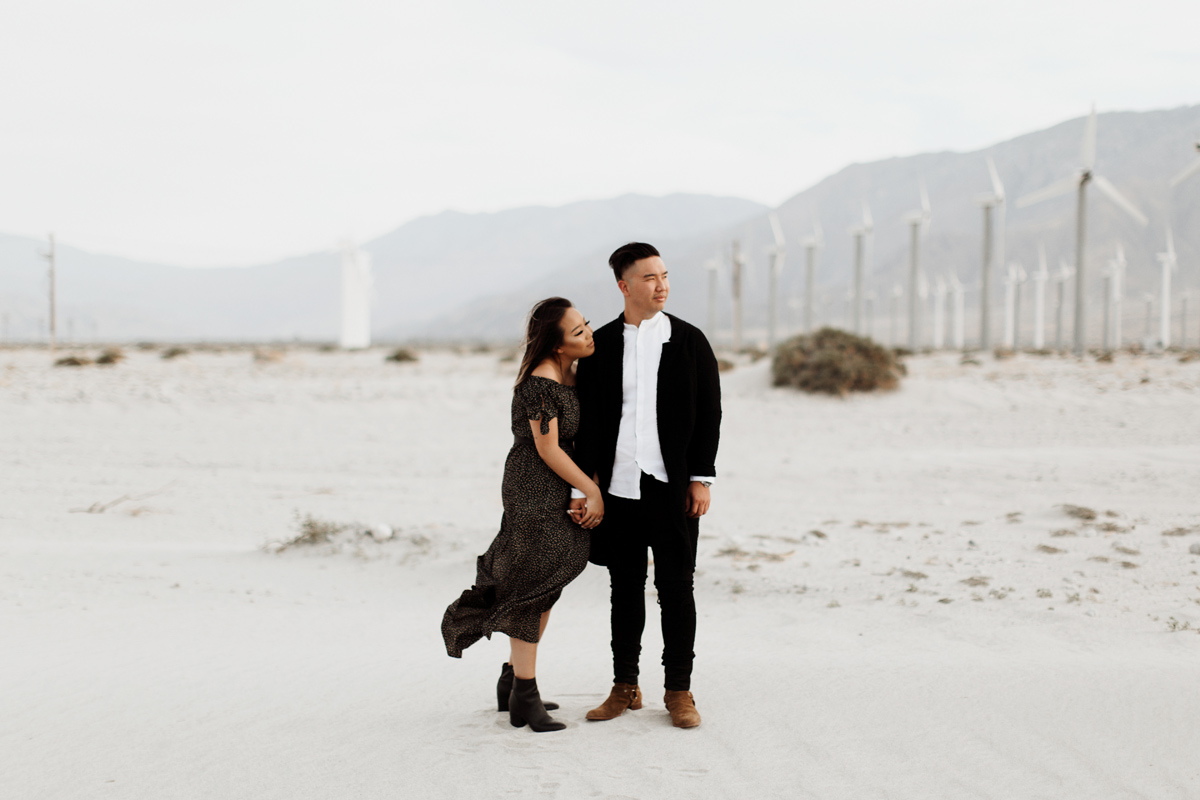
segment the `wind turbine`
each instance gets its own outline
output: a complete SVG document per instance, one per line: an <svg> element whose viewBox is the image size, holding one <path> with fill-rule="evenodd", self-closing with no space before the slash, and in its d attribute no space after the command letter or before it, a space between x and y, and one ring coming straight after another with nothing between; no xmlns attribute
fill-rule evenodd
<svg viewBox="0 0 1200 800"><path fill-rule="evenodd" d="M821 227L818 222L814 227L813 235L805 239L805 295L804 328L805 333L811 334L814 329L815 278L817 265L817 251L823 247L823 235Z"/></svg>
<svg viewBox="0 0 1200 800"><path fill-rule="evenodd" d="M778 310L777 305L778 283L785 257L785 242L781 226L776 212L770 212L769 219L774 237L774 245L768 249L770 260L768 279L768 351L773 351L776 341L776 334Z"/></svg>
<svg viewBox="0 0 1200 800"><path fill-rule="evenodd" d="M851 324L853 331L856 335L862 335L863 307L865 297L864 282L864 265L867 258L868 238L873 234L873 219L868 205L864 201L863 206L863 219L861 224L850 228L848 232L854 237L854 268Z"/></svg>
<svg viewBox="0 0 1200 800"><path fill-rule="evenodd" d="M964 287L957 275L957 270L952 270L950 278L953 301L953 341L955 349L962 350L965 345L964 314Z"/></svg>
<svg viewBox="0 0 1200 800"><path fill-rule="evenodd" d="M1117 242L1117 256L1109 262L1109 292L1106 302L1111 308L1111 325L1105 324L1106 333L1105 348L1119 350L1123 339L1122 329L1124 284L1127 265L1122 242Z"/></svg>
<svg viewBox="0 0 1200 800"><path fill-rule="evenodd" d="M1189 178L1190 177L1200 171L1200 154L1190 164L1170 181L1170 186L1173 188ZM1198 153L1200 153L1200 141L1197 141L1194 146Z"/></svg>
<svg viewBox="0 0 1200 800"><path fill-rule="evenodd" d="M1170 309L1171 273L1177 270L1177 261L1171 228L1167 228L1167 252L1156 254L1162 266L1161 290L1160 335L1161 345L1164 349L1170 347Z"/></svg>
<svg viewBox="0 0 1200 800"><path fill-rule="evenodd" d="M946 297L948 292L948 285L943 275L938 275L935 281L933 295L934 299L933 320L933 348L939 350L943 348L945 344Z"/></svg>
<svg viewBox="0 0 1200 800"><path fill-rule="evenodd" d="M707 334L710 340L715 342L717 335L717 317L719 258L714 257L705 262L705 267L708 273L708 326Z"/></svg>
<svg viewBox="0 0 1200 800"><path fill-rule="evenodd" d="M1034 341L1034 349L1043 350L1045 346L1045 291L1046 283L1049 277L1044 247L1039 246L1039 270L1034 274L1035 292L1034 302L1035 310Z"/></svg>
<svg viewBox="0 0 1200 800"><path fill-rule="evenodd" d="M733 311L733 347L735 352L740 352L742 348L742 277L745 260L740 251L740 244L738 240L734 240L732 244L732 252L731 259L732 263L731 288Z"/></svg>
<svg viewBox="0 0 1200 800"><path fill-rule="evenodd" d="M990 336L991 330L990 312L993 256L999 265L1004 266L1006 213L1005 191L992 158L988 156L987 160L992 186L992 193L978 196L977 201L982 207L984 216L983 253L981 272L981 280L980 349L985 350L990 348L991 340ZM998 235L993 234L993 209L995 209Z"/></svg>
<svg viewBox="0 0 1200 800"><path fill-rule="evenodd" d="M1064 330L1065 294L1065 284L1075 273L1075 269L1060 258L1060 266L1057 276L1056 334L1055 349L1059 351L1063 350Z"/></svg>
<svg viewBox="0 0 1200 800"><path fill-rule="evenodd" d="M1145 227L1149 224L1147 218L1106 179L1094 172L1096 149L1096 113L1093 105L1090 116L1086 119L1082 151L1082 166L1075 174L1019 199L1017 205L1022 208L1075 191L1077 195L1076 227L1075 275L1076 279L1074 333L1074 351L1077 356L1082 356L1085 350L1086 322L1085 293L1086 196L1087 186L1092 183L1116 205Z"/></svg>
<svg viewBox="0 0 1200 800"><path fill-rule="evenodd" d="M357 248L352 242L347 241L342 244L342 286L341 307L342 311L340 345L344 349L365 349L371 345L370 318L372 291L371 255Z"/></svg>
<svg viewBox="0 0 1200 800"><path fill-rule="evenodd" d="M1020 299L1021 287L1026 279L1026 274L1022 266L1016 262L1011 262L1008 267L1005 279L1005 346L1011 350L1016 350L1019 345Z"/></svg>
<svg viewBox="0 0 1200 800"><path fill-rule="evenodd" d="M890 298L890 305L889 341L891 346L895 347L897 343L897 309L900 299L903 295L903 287L899 284L894 284Z"/></svg>
<svg viewBox="0 0 1200 800"><path fill-rule="evenodd" d="M919 299L925 295L919 291L920 275L920 240L928 231L931 216L928 195L923 180L920 186L921 210L908 213L904 219L910 224L910 265L909 288L909 349L914 352L918 349L919 331Z"/></svg>

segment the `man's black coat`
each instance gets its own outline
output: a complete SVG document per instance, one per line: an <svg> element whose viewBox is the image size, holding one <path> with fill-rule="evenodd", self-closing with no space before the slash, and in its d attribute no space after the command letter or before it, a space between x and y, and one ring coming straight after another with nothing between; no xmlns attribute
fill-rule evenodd
<svg viewBox="0 0 1200 800"><path fill-rule="evenodd" d="M688 548L694 564L699 519L688 518L685 512L687 487L691 476L715 476L721 414L720 391L717 361L704 334L694 326L670 314L671 339L663 345L658 377L656 410L660 445L667 472L670 497L678 512L672 514L680 544ZM577 462L587 476L596 475L606 496L611 480L622 407L624 340L624 315L594 331L595 354L578 362L577 388L581 409L581 425L575 441ZM593 531L591 561L603 565L609 564L608 545L623 532L606 530L604 523Z"/></svg>

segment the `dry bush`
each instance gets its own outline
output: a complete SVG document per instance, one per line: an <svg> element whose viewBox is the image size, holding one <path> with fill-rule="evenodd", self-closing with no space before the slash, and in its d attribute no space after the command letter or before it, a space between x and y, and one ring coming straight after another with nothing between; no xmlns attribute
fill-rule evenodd
<svg viewBox="0 0 1200 800"><path fill-rule="evenodd" d="M415 362L419 360L417 355L412 351L406 348L397 348L390 353L385 359L385 361L399 363Z"/></svg>
<svg viewBox="0 0 1200 800"><path fill-rule="evenodd" d="M91 359L83 356L74 355L70 355L58 359L54 362L54 366L59 367L77 367L89 365L93 363Z"/></svg>
<svg viewBox="0 0 1200 800"><path fill-rule="evenodd" d="M1085 507L1069 504L1065 504L1061 507L1068 516L1085 521L1094 521L1097 517L1097 513L1092 509Z"/></svg>
<svg viewBox="0 0 1200 800"><path fill-rule="evenodd" d="M735 368L735 364L730 360L722 358L717 358L718 372L725 372L733 370Z"/></svg>
<svg viewBox="0 0 1200 800"><path fill-rule="evenodd" d="M165 360L170 360L188 354L188 350L185 348L177 346L173 346L163 351L160 357Z"/></svg>
<svg viewBox="0 0 1200 800"><path fill-rule="evenodd" d="M126 357L124 353L120 348L115 347L111 347L104 350L95 362L101 365L109 365L116 364L124 360Z"/></svg>
<svg viewBox="0 0 1200 800"><path fill-rule="evenodd" d="M1113 351L1106 350L1098 354L1096 358L1097 363L1113 363L1114 359Z"/></svg>
<svg viewBox="0 0 1200 800"><path fill-rule="evenodd" d="M831 394L842 396L851 391L889 390L897 387L906 370L893 353L868 338L857 336L837 329L826 327L813 334L793 337L778 346L772 365L774 386L790 386L807 392Z"/></svg>
<svg viewBox="0 0 1200 800"><path fill-rule="evenodd" d="M993 352L993 355L996 360L1003 360L1011 358L1016 354L1012 349L1005 347L996 347Z"/></svg>
<svg viewBox="0 0 1200 800"><path fill-rule="evenodd" d="M304 545L313 545L329 542L333 536L345 530L348 526L344 524L335 523L315 518L311 514L307 514L298 520L299 531L296 536L277 545L276 552L281 552L292 547Z"/></svg>

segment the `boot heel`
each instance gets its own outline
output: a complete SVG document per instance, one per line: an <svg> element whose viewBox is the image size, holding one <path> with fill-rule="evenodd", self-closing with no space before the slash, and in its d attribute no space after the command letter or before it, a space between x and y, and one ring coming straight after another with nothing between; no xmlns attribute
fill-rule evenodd
<svg viewBox="0 0 1200 800"><path fill-rule="evenodd" d="M510 711L509 716L511 727L520 728L526 726L526 721L514 712Z"/></svg>

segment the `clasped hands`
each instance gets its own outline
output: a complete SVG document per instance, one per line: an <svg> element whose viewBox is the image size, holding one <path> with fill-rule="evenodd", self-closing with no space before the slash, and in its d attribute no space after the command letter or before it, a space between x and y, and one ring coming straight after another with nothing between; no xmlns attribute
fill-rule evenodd
<svg viewBox="0 0 1200 800"><path fill-rule="evenodd" d="M603 502L597 496L595 504L589 506L588 498L571 498L568 507L568 513L571 519L585 529L593 529L599 525L603 518L604 511ZM694 481L689 484L687 491L685 512L688 517L699 518L707 513L711 504L711 495L709 487L698 481Z"/></svg>

